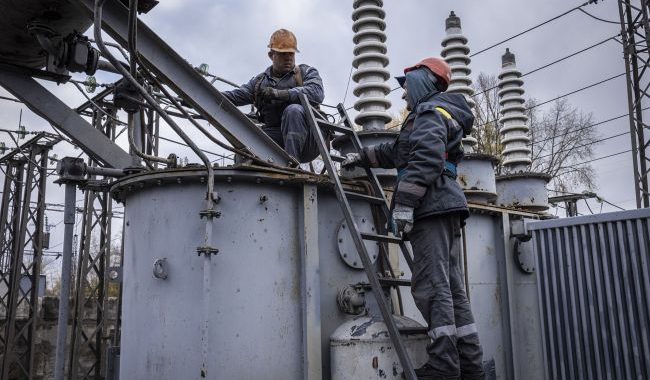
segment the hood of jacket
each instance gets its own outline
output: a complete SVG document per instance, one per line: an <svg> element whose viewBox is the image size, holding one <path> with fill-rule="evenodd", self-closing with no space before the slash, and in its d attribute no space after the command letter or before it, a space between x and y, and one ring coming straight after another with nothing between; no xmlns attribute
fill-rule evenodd
<svg viewBox="0 0 650 380"><path fill-rule="evenodd" d="M436 82L437 80L433 74L427 69L423 68L418 68L420 69L413 70L406 73L405 78L407 94L407 102L411 109L416 109L418 105L426 101L439 92L439 91L436 87Z"/></svg>
<svg viewBox="0 0 650 380"><path fill-rule="evenodd" d="M445 92L441 93L438 93L429 100L428 103L433 103L436 107L440 107L449 112L455 121L459 123L466 135L470 135L474 122L474 116L470 107L464 95L456 93L450 93Z"/></svg>

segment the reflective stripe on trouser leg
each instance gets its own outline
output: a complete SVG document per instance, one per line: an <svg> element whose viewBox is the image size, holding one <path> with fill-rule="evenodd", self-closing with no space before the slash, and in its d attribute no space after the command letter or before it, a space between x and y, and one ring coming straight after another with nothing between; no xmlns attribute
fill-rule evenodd
<svg viewBox="0 0 650 380"><path fill-rule="evenodd" d="M472 334L478 334L478 332L475 324L473 323L471 324L459 327L456 328L458 338L462 338Z"/></svg>
<svg viewBox="0 0 650 380"><path fill-rule="evenodd" d="M440 377L456 377L460 375L460 366L456 344L457 339L454 316L454 308L450 286L449 257L453 237L452 218L446 217L429 217L421 219L415 221L413 229L409 234L414 254L414 260L412 282L412 293L416 304L426 321L430 329L429 336L433 339L427 349L429 356L428 364L433 367Z"/></svg>
<svg viewBox="0 0 650 380"><path fill-rule="evenodd" d="M434 328L428 331L428 334L431 339L434 340L444 336L457 336L457 330L455 326L453 325L444 325L446 326L442 326Z"/></svg>
<svg viewBox="0 0 650 380"><path fill-rule="evenodd" d="M482 348L480 344L478 332L467 296L465 288L464 276L460 264L461 256L461 230L459 218L455 218L454 225L454 233L450 258L450 285L454 307L454 317L457 328L457 338L456 347L459 355L460 369L463 379L472 380L479 380L484 378L484 373L482 361L483 357Z"/></svg>

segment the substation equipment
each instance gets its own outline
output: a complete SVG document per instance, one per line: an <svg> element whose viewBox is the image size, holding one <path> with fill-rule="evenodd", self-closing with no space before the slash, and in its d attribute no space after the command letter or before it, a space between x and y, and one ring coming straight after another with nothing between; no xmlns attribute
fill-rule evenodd
<svg viewBox="0 0 650 380"><path fill-rule="evenodd" d="M66 321L69 306L72 312L71 341L58 340L55 378L160 379L196 378L349 379L401 378L401 367L375 304L331 185L325 176L291 167L296 163L182 57L136 17L136 12L149 12L155 1L79 0L42 2L29 0L19 10L0 3L0 84L64 136L43 136L0 160L7 173L1 208L0 280L12 290L0 299L10 318L22 296L28 300L31 318L17 326L15 318L0 319L3 379L11 372L28 379L34 375L34 344L35 340L40 241L25 232L28 218L40 235L43 229L44 181L38 188L38 207L30 207L24 175L35 183L43 178L44 161L51 146L65 136L90 157L88 161L69 157L59 160L59 182L67 188L63 273L70 277L75 189L85 189L81 250L75 284L63 280L58 321ZM547 209L546 176L526 172L527 125L522 108L523 81L510 51L504 55L499 94L503 110L501 125L506 150L503 175L495 177L496 158L475 153L476 139L467 137L468 158L459 168L459 180L469 198L471 214L463 231L463 267L490 378L547 378L554 346L548 344L554 318L542 308L554 303L540 291L535 248L529 230ZM390 90L383 4L382 0L354 0L353 5L355 107L364 145L392 139L396 133L384 130L390 104L386 97ZM399 278L410 278L406 264L374 242L366 245L380 272L390 262L399 270L394 287L380 296L390 298L402 328L411 330L404 340L415 366L423 364L428 337L407 286L399 286ZM71 71L91 73L98 69L118 72L123 78L75 110L69 107L33 78L68 83ZM453 68L450 90L464 94L472 102L469 49L458 17L451 12L441 54ZM180 116L217 144L224 143L193 119L202 119L218 131L245 163L215 167L172 117ZM180 165L176 156L158 157L160 118L198 155L202 164ZM110 242L113 199L124 204L121 267L111 268ZM371 234L378 228L372 204L361 197L352 203L358 229ZM115 326L103 319L109 280L120 284L120 313ZM84 326L86 302L93 302L98 315L91 335ZM103 42L102 30L129 54L117 59ZM366 186L356 172L343 185L350 191L364 192ZM22 275L30 276L31 292L19 295L15 281ZM130 142L128 152L116 144L117 129L125 127ZM101 237L99 251L87 248L96 229ZM26 235L33 239L33 258L25 259ZM79 34L95 23L94 42ZM333 145L345 154L347 142L341 137ZM10 349L16 339L23 339L24 352ZM67 323L58 323L59 337L68 335ZM378 172L389 186L394 172ZM91 364L80 357L91 352ZM126 126L119 116L128 113Z"/></svg>

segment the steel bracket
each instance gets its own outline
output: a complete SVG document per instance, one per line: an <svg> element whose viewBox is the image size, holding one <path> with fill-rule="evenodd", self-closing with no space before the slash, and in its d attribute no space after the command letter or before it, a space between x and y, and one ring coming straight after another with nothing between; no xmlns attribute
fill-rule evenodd
<svg viewBox="0 0 650 380"><path fill-rule="evenodd" d="M201 256L202 254L205 255L210 256L214 254L215 255L219 253L219 249L209 246L198 246L196 250L198 255Z"/></svg>

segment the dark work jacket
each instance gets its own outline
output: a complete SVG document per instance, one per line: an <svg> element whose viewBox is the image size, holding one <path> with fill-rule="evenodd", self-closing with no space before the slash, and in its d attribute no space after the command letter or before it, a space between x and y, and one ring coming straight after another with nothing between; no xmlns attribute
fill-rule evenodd
<svg viewBox="0 0 650 380"><path fill-rule="evenodd" d="M260 118L266 127L280 127L282 114L289 104L300 104L299 94L305 93L310 101L316 103L321 103L324 98L324 93L322 80L317 69L301 63L299 66L302 74L303 85L299 87L296 80L294 71L291 71L278 80L272 77L271 67L267 68L264 72L252 78L240 87L231 91L224 91L223 95L236 106L241 106L251 104L255 104L260 114ZM257 86L260 91L266 87L272 87L281 90L289 89L290 100L287 102L274 100L270 102L262 102L259 94L254 94Z"/></svg>
<svg viewBox="0 0 650 380"><path fill-rule="evenodd" d="M419 104L403 125L399 135L394 143L386 143L363 149L363 157L371 167L398 168L398 181L393 200L393 206L397 203L413 207L415 219L435 215L456 213L465 218L469 215L466 198L460 186L455 179L443 174L445 166L445 151L448 156L447 160L457 165L463 158L463 150L461 141L465 133L470 132L474 119L472 112L463 95L458 94L438 93L425 102ZM456 122L450 120L435 107L440 107L449 113Z"/></svg>

